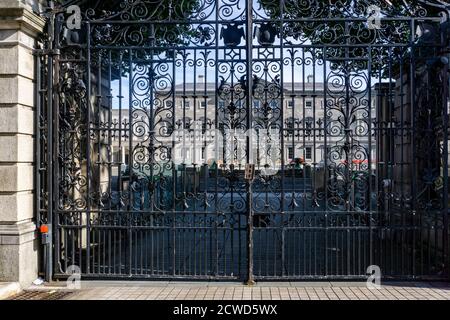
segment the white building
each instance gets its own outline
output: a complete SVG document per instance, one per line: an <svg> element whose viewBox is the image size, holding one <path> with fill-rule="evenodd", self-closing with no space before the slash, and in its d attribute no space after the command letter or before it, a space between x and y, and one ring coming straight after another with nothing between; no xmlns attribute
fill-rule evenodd
<svg viewBox="0 0 450 320"><path fill-rule="evenodd" d="M341 162L350 161L357 164L368 163L369 143L369 129L375 119L376 101L376 94L369 94L368 90L364 92L353 92L345 104L345 87L324 90L324 83L283 83L283 92L271 96L264 89L255 93L253 98L251 126L256 132L261 132L265 129L280 135L273 142L283 154L285 164L301 161L314 166L322 166L327 153L327 161ZM215 83L206 83L200 79L198 83L177 84L172 92L166 91L155 94L151 104L138 103L133 105L147 105L147 107L133 107L131 114L131 130L129 109L112 109L112 127L118 129L113 135L113 160L126 166L129 162L130 146L140 153L145 149L144 154L140 159L147 162L151 147L156 147L157 159L170 160L188 165L210 163L216 158L219 165L230 160L224 160L223 150L219 150L219 159L215 148L210 147L215 129L223 133L229 128L241 133L247 128L247 112L245 96L224 95ZM255 146L255 163L261 165L261 158L265 151L258 145L262 140L258 137L254 139ZM372 140L372 160L376 159L376 143ZM342 152L342 147L347 144L353 147L347 152ZM282 166L281 154L275 162L277 167ZM197 139L202 132L208 136L205 140ZM172 142L171 133L176 133L176 142ZM131 143L128 138L133 135ZM181 135L187 139L180 139Z"/></svg>

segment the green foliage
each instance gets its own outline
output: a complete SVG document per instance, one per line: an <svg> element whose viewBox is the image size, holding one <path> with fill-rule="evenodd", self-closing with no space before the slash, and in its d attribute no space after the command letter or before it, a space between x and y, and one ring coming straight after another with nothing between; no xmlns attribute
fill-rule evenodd
<svg viewBox="0 0 450 320"><path fill-rule="evenodd" d="M366 44L370 45L399 44L404 45L416 41L410 22L406 17L439 17L439 8L431 6L424 6L423 1L387 0L285 0L284 6L280 7L280 0L259 0L262 7L274 24L278 26L278 30L284 39L291 39L297 42L309 44L318 47L313 52L320 57L325 56L327 60L333 62L333 68L354 68L355 70L368 69L369 60L362 61L370 55L372 75L386 77L399 71L399 61L406 61L411 53L400 45L391 49L386 46L377 48L361 47L357 49L354 45ZM379 16L392 19L382 21L379 29L369 26L368 18L375 13L374 8L379 8ZM393 61L391 70L387 70L389 61ZM282 30L279 29L282 22ZM349 59L355 59L351 63Z"/></svg>
<svg viewBox="0 0 450 320"><path fill-rule="evenodd" d="M123 24L123 28L128 30L128 38L124 37L118 39L117 45L153 45L161 47L186 43L190 36L194 36L197 34L192 31L189 24L180 24L172 21L189 21L189 16L197 10L200 2L196 0L173 1L171 0L145 0L139 1L109 0L56 0L60 5L64 7L75 4L80 6L82 15L91 20L120 21L125 22L130 20L130 24ZM138 21L156 22L151 29L148 25L141 26L132 23ZM152 43L136 43L141 39L148 39ZM131 37L132 32L136 40ZM164 22L160 24L157 22Z"/></svg>
<svg viewBox="0 0 450 320"><path fill-rule="evenodd" d="M350 46L365 44L408 44L414 36L409 21L398 19L382 23L381 29L370 28L366 20L372 13L368 10L373 5L380 9L382 17L397 17L438 16L438 8L430 6L424 9L422 1L414 0L283 0L258 0L256 6L261 6L278 30L285 41L291 40L301 44L308 43L320 47L330 45L326 52L315 49L315 53L326 57L328 61L337 61L336 66L342 66L342 61L369 55L368 49L355 48ZM156 54L166 53L169 58L175 53L167 48L181 46L209 36L208 32L189 23L190 18L200 11L202 0L143 0L139 1L123 0L56 0L63 6L78 4L86 16L92 19L115 21L130 21L130 23L121 23L121 29L112 30L113 35L108 35L107 24L104 30L98 29L99 41L114 41L114 46L157 46L160 50L141 50L139 58L143 60ZM390 58L402 59L408 53L398 46L391 51L386 48L371 51L373 71L382 68ZM353 64L359 69L368 67L366 62ZM136 21L146 21L155 23L143 26L134 23ZM343 45L340 49L337 45Z"/></svg>

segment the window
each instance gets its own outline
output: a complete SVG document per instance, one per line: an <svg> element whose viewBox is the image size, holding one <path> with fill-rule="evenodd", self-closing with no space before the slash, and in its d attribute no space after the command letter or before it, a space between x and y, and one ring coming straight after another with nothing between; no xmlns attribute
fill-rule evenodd
<svg viewBox="0 0 450 320"><path fill-rule="evenodd" d="M181 147L180 154L181 158L183 158L183 160L189 161L190 159L191 149L188 147L183 147L182 149Z"/></svg>
<svg viewBox="0 0 450 320"><path fill-rule="evenodd" d="M311 107L312 109L313 104L314 103L310 100L308 100L308 102L307 100L305 104L306 108L310 109Z"/></svg>
<svg viewBox="0 0 450 320"><path fill-rule="evenodd" d="M113 162L118 163L122 162L121 161L121 151L119 150L115 151L113 153Z"/></svg>
<svg viewBox="0 0 450 320"><path fill-rule="evenodd" d="M288 118L285 123L286 123L286 125L287 129L291 129L290 130L294 129L294 119L292 118Z"/></svg>
<svg viewBox="0 0 450 320"><path fill-rule="evenodd" d="M190 109L190 101L184 101L184 107L186 110Z"/></svg>
<svg viewBox="0 0 450 320"><path fill-rule="evenodd" d="M224 107L225 109L225 102L223 101L219 101L219 108L223 109Z"/></svg>
<svg viewBox="0 0 450 320"><path fill-rule="evenodd" d="M291 109L294 107L294 101L288 101L288 103L287 107Z"/></svg>
<svg viewBox="0 0 450 320"><path fill-rule="evenodd" d="M277 108L278 106L278 101L271 101L270 103L270 107L273 108Z"/></svg>
<svg viewBox="0 0 450 320"><path fill-rule="evenodd" d="M201 154L201 159L204 160L205 158L206 151L206 147L202 147Z"/></svg>
<svg viewBox="0 0 450 320"><path fill-rule="evenodd" d="M288 147L288 158L290 159L294 159L294 148L292 147Z"/></svg>
<svg viewBox="0 0 450 320"><path fill-rule="evenodd" d="M260 106L260 101L254 101L253 104L254 108L259 108Z"/></svg>
<svg viewBox="0 0 450 320"><path fill-rule="evenodd" d="M200 103L200 107L201 109L205 109L207 105L207 102L205 101L201 101Z"/></svg>
<svg viewBox="0 0 450 320"><path fill-rule="evenodd" d="M305 150L305 157L307 160L311 160L312 158L312 148L310 147L306 147Z"/></svg>

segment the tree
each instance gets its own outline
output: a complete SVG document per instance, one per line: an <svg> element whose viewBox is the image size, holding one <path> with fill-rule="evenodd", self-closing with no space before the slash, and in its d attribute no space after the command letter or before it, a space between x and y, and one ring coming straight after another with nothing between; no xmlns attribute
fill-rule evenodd
<svg viewBox="0 0 450 320"><path fill-rule="evenodd" d="M200 5L198 0L170 1L172 0L149 0L135 1L113 0L57 0L58 4L63 7L68 7L71 5L76 5L80 6L83 18L86 20L108 21L112 22L119 21L123 23L120 27L109 24L99 25L95 25L91 31L94 40L103 44L113 44L119 46L142 46L149 45L159 47L172 46L185 43L192 37L199 37L201 33L197 30L193 30L191 26L187 23L171 23L171 21L189 21L190 17L198 10ZM148 20L149 24L137 24L134 22L141 22ZM152 21L158 21L158 23L151 24Z"/></svg>
<svg viewBox="0 0 450 320"><path fill-rule="evenodd" d="M446 2L439 0L314 0L258 0L259 9L265 12L272 21L271 26L284 40L291 39L298 43L308 43L317 47L313 50L317 58L325 57L327 61L334 62L336 66L348 65L351 58L371 56L372 69L375 73L386 66L389 59L400 60L410 55L409 49L400 46L391 48L382 45L397 43L407 45L414 36L409 20L401 19L383 20L379 28L372 28L368 22L368 17L378 13L383 18L426 17L436 17L442 12ZM215 3L199 0L185 0L181 1L165 0L143 0L135 1L113 0L57 0L64 7L74 4L79 5L86 19L95 20L121 21L121 24L95 24L91 30L92 39L99 44L129 47L128 46L159 48L150 50L140 49L138 55L144 60L156 54L166 53L171 58L175 53L174 48L192 43L208 44L218 30L189 23L200 15L206 3ZM351 65L358 69L368 69L368 62L356 62ZM438 32L430 32L433 38L428 40L437 43L439 36ZM368 49L360 44L375 45L382 47ZM326 47L326 52L322 52L322 47ZM135 23L143 21L149 24ZM386 77L385 70L381 70Z"/></svg>
<svg viewBox="0 0 450 320"><path fill-rule="evenodd" d="M399 18L408 17L436 17L442 10L439 6L441 1L399 0L395 1L385 0L311 0L307 1L285 0L284 6L280 6L280 0L259 0L261 5L270 17L276 21L281 17L286 21L283 25L283 36L290 36L296 39L308 40L315 44L345 44L344 35L350 35L349 40L360 43L373 43L378 33L392 31L389 39L398 42L408 39L409 35L393 28L400 26L399 22L391 24L386 22L381 26L381 30L370 27L365 18L376 15L378 11L380 17L384 18L395 17ZM309 18L309 22L299 22L291 21L300 18ZM343 18L336 22L335 18Z"/></svg>
<svg viewBox="0 0 450 320"><path fill-rule="evenodd" d="M311 0L307 1L285 0L282 7L279 0L260 0L261 6L269 17L275 21L283 20L282 28L278 23L278 31L284 39L292 38L297 42L318 45L314 52L319 58L325 56L328 61L333 61L335 67L350 65L357 69L368 69L368 62L358 62L350 63L349 59L357 57L368 57L370 52L373 73L378 73L380 69L383 76L388 76L386 68L389 59L400 60L410 55L410 48L398 47L389 48L382 45L395 44L409 44L414 39L416 30L411 30L410 20L402 18L409 17L437 17L441 14L446 3L442 1L400 0L395 1L387 0ZM368 18L377 15L382 18L394 18L390 20L382 20L380 25L376 27L369 24ZM435 44L439 42L439 32L437 32L435 23L431 37L428 41ZM370 49L360 46L362 44L372 45L377 44L378 48L373 47ZM320 50L325 46L326 53ZM428 22L422 22L422 27Z"/></svg>

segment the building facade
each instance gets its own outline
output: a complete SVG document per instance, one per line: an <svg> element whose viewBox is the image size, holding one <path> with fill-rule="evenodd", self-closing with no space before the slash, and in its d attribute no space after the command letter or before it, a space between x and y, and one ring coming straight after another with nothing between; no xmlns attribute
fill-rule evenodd
<svg viewBox="0 0 450 320"><path fill-rule="evenodd" d="M247 131L241 124L245 123L246 115L250 110L252 118L253 163L264 167L263 153L257 155L261 148L260 132L265 132L265 137L280 151L273 154L266 153L266 160L278 170L284 165L288 166L296 162L315 167L323 167L325 160L332 162L347 161L343 158L333 159L332 149L342 144L346 128L354 133L354 140L364 149L369 150L369 126L373 126L375 133L377 94L373 87L371 92L362 92L357 106L350 107L361 109L353 113L354 118L345 120L341 118L342 114L340 97L334 97L324 90L324 84L315 82L299 83L285 83L281 86L285 93L277 93L276 98L269 98L254 94L251 109L246 108L246 102L242 100L235 102L221 98L220 87L215 83L205 83L204 77L199 76L198 82L174 85L174 92L156 92L153 98L153 107L129 109L127 105L120 109L116 103L112 110L112 122L117 130L113 140L112 150L114 162L127 166L130 158L130 149L147 142L150 132L155 136L156 145L169 145L171 160L189 166L216 162L220 165L227 161L227 148L245 148L243 136ZM239 120L234 127L230 124L229 108L235 103ZM213 133L217 129L222 150L217 151ZM376 161L376 149L372 148L371 153L372 161ZM352 160L357 164L360 155L356 154ZM375 135L371 134L372 142L375 146ZM363 162L368 163L368 158L365 154ZM232 142L235 137L241 145ZM242 157L246 152L242 149L241 160L245 161ZM139 100L131 97L133 104ZM167 118L161 110L167 110ZM282 156L280 144L284 144ZM128 142L133 135L132 144ZM232 160L229 154L228 163ZM118 132L123 132L120 138Z"/></svg>

